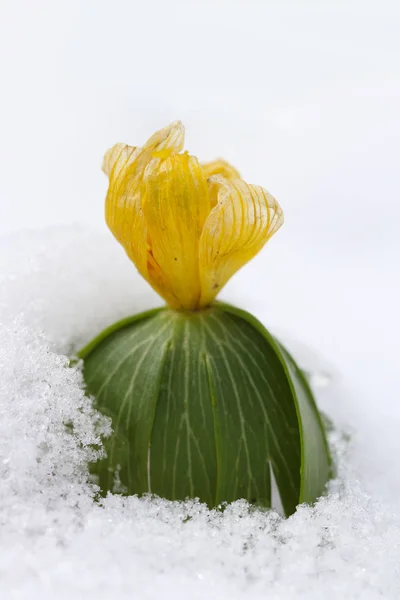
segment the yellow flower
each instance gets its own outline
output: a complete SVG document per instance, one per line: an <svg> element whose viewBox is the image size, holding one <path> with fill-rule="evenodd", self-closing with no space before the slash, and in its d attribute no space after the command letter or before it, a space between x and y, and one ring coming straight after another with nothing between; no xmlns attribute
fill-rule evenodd
<svg viewBox="0 0 400 600"><path fill-rule="evenodd" d="M283 224L283 213L277 201L263 188L245 183L235 169L222 159L201 165L196 157L182 152L184 143L184 126L179 120L154 134L143 147L133 147L118 143L105 154L103 169L109 177L109 187L106 200L106 221L113 234L122 245L142 275L172 308L195 310L208 306L231 276L260 251L267 241Z"/></svg>

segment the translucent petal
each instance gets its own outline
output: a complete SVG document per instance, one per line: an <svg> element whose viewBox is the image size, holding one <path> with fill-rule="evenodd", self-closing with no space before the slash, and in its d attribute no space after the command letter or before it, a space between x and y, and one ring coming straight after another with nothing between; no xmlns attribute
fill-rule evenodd
<svg viewBox="0 0 400 600"><path fill-rule="evenodd" d="M205 175L207 179L212 176L220 175L228 179L239 179L240 175L238 171L228 162L222 159L215 159L217 160L206 163L202 163L202 167Z"/></svg>
<svg viewBox="0 0 400 600"><path fill-rule="evenodd" d="M174 121L169 125L153 134L143 147L143 150L152 152L153 151L162 151L166 150L178 153L183 150L185 137L185 129L181 121Z"/></svg>
<svg viewBox="0 0 400 600"><path fill-rule="evenodd" d="M174 308L195 309L200 299L199 258L199 239L206 219L210 211L210 204L207 183L202 168L195 157L184 154L170 156L164 159L155 158L149 163L144 176L143 209L148 229L148 239L153 262L158 268L158 275L163 276L163 281L150 281ZM167 298L168 291L174 298L173 302ZM165 286L165 290L160 290L160 286Z"/></svg>
<svg viewBox="0 0 400 600"><path fill-rule="evenodd" d="M109 177L110 182L106 200L106 220L110 229L118 241L122 244L128 255L135 264L141 274L147 279L149 278L149 262L147 236L147 228L143 214L141 203L141 189L144 171L154 153L166 152L168 154L181 151L184 143L184 128L181 122L177 121L155 133L142 148L133 147L123 144L117 144L106 153L103 163L103 170Z"/></svg>
<svg viewBox="0 0 400 600"><path fill-rule="evenodd" d="M218 186L216 186L210 178L217 175L225 177L227 179L239 179L240 175L238 171L229 163L222 159L217 159L214 161L202 164L203 171L209 184L209 191L210 197L211 207L215 206L217 202L218 190Z"/></svg>
<svg viewBox="0 0 400 600"><path fill-rule="evenodd" d="M137 191L138 183L137 161L140 149L121 144L117 144L106 153L103 164L103 169L109 176L110 182L106 200L106 222L113 234L122 245L130 258L135 264L140 273L147 279L147 232L139 195Z"/></svg>
<svg viewBox="0 0 400 600"><path fill-rule="evenodd" d="M279 228L283 222L283 213L277 201L265 190L258 186L249 185L240 179L230 181L222 177L212 177L209 182L218 190L218 203L211 211L207 219L200 239L199 254L201 288L202 292L199 307L207 306L227 282L233 274L257 254L268 240Z"/></svg>
<svg viewBox="0 0 400 600"><path fill-rule="evenodd" d="M116 178L118 176L122 169L126 168L134 160L137 149L136 147L132 147L122 143L117 143L107 151L104 157L102 167L103 172L110 177Z"/></svg>

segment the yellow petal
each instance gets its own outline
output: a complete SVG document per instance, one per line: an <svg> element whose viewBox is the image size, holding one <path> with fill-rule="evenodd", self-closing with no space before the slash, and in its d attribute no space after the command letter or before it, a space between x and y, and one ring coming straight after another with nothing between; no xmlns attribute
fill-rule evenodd
<svg viewBox="0 0 400 600"><path fill-rule="evenodd" d="M224 177L228 179L239 179L240 175L238 171L228 162L222 159L215 159L217 160L206 163L202 163L202 167L205 175L207 179L213 176L219 175Z"/></svg>
<svg viewBox="0 0 400 600"><path fill-rule="evenodd" d="M184 148L185 129L181 121L175 121L166 127L161 129L152 135L143 147L143 150L152 152L153 151L162 151L167 150L176 153L180 152Z"/></svg>
<svg viewBox="0 0 400 600"><path fill-rule="evenodd" d="M143 210L148 229L148 240L154 265L161 280L148 280L174 308L195 309L200 299L199 256L199 239L206 219L210 211L210 205L207 184L202 168L195 157L184 154L170 156L164 159L154 157L144 173ZM174 301L167 297L168 292L173 295ZM159 289L165 285L164 291Z"/></svg>
<svg viewBox="0 0 400 600"><path fill-rule="evenodd" d="M199 252L201 288L202 292L199 307L207 306L235 272L239 269L258 253L271 236L279 229L283 222L283 213L277 201L265 190L258 186L249 185L241 180L228 180L222 177L212 177L209 183L218 189L218 203L212 210L207 219L200 239Z"/></svg>
<svg viewBox="0 0 400 600"><path fill-rule="evenodd" d="M122 143L117 143L107 151L104 157L102 167L103 172L110 177L112 176L114 179L118 176L122 169L126 168L129 163L134 159L137 148L136 147L132 147Z"/></svg>
<svg viewBox="0 0 400 600"><path fill-rule="evenodd" d="M103 164L103 169L109 176L110 181L106 201L106 222L113 234L122 245L130 258L135 264L140 273L147 279L147 259L146 255L147 241L147 232L139 197L137 190L138 185L137 162L140 149L121 144L117 144L106 153Z"/></svg>
<svg viewBox="0 0 400 600"><path fill-rule="evenodd" d="M217 175L225 177L227 179L239 179L240 175L238 171L229 163L222 159L217 159L214 161L202 164L203 171L209 184L209 191L210 197L211 207L215 206L217 202L218 190L217 186L209 179Z"/></svg>
<svg viewBox="0 0 400 600"><path fill-rule="evenodd" d="M109 177L109 187L106 200L106 221L111 231L124 248L130 258L135 264L141 274L148 280L148 256L147 229L143 214L140 195L144 171L153 154L158 152L177 153L183 148L184 140L184 128L181 122L177 121L155 133L142 148L133 147L123 144L117 144L106 153L103 164L103 170Z"/></svg>

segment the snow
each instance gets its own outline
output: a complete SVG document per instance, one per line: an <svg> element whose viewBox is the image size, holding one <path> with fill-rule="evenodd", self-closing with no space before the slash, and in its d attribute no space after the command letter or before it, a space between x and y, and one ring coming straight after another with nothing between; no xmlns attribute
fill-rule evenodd
<svg viewBox="0 0 400 600"><path fill-rule="evenodd" d="M315 373L320 407L340 426L331 437L339 468L338 478L330 486L330 492L313 507L303 505L287 521L273 511L263 512L239 501L221 511L211 511L196 502L174 503L162 499L110 496L99 502L95 487L88 480L88 462L101 455L100 435L109 432L109 421L99 416L83 393L79 367L70 368L66 357L103 327L117 318L158 303L110 236L83 226L68 226L4 236L1 243L2 263L0 273L0 366L0 598L160 598L277 599L397 598L400 592L400 514L395 493L387 484L396 474L389 467L379 475L371 471L376 451L383 460L385 452L365 442L369 432L362 420L347 422L341 404L345 390L333 368L299 343L290 343L302 365ZM386 422L386 435L396 435L397 422Z"/></svg>

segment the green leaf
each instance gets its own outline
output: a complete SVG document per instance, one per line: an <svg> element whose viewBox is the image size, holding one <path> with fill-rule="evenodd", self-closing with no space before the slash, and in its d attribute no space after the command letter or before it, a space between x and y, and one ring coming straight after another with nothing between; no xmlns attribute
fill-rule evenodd
<svg viewBox="0 0 400 600"><path fill-rule="evenodd" d="M285 371L292 392L297 414L301 446L301 488L298 503L306 502L311 503L323 493L327 481L332 475L332 463L326 436L326 432L322 416L319 412L312 393L304 373L298 366L287 350L275 339L271 335L261 323L247 312L224 304L223 309L245 320L254 327L275 350Z"/></svg>
<svg viewBox="0 0 400 600"><path fill-rule="evenodd" d="M223 304L217 304L211 308L197 312L179 312L163 309L142 314L113 325L79 353L84 360L84 376L88 392L95 396L97 408L112 418L114 433L106 444L107 458L96 465L102 491L113 490L116 471L127 493L152 493L171 499L199 498L211 506L241 498L267 507L271 506L271 471L275 476L286 515L292 514L300 501L312 502L323 492L330 473L330 459L323 426L307 382L289 354L254 317L243 311Z"/></svg>

